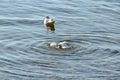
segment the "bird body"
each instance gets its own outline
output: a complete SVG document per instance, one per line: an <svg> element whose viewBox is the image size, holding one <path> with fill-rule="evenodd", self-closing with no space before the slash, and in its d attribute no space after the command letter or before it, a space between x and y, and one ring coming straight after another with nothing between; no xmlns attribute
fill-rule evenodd
<svg viewBox="0 0 120 80"><path fill-rule="evenodd" d="M51 31L55 31L55 29L54 25L55 21L54 20L49 18L49 16L46 16L44 19L44 25L48 32L50 30Z"/></svg>
<svg viewBox="0 0 120 80"><path fill-rule="evenodd" d="M58 43L54 42L50 43L50 47L52 48L61 49L69 49L73 47L71 46L70 42L64 41L62 41Z"/></svg>

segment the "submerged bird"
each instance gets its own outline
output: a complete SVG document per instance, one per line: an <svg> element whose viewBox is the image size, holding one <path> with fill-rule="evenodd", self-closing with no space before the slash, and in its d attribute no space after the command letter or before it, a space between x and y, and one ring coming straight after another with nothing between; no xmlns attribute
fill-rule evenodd
<svg viewBox="0 0 120 80"><path fill-rule="evenodd" d="M51 31L55 31L55 29L54 25L55 21L54 20L49 18L49 16L46 16L44 19L44 25L47 30L48 33L49 29Z"/></svg>
<svg viewBox="0 0 120 80"><path fill-rule="evenodd" d="M72 48L72 44L71 46L70 42L66 41L62 41L58 43L54 42L50 43L50 47L52 48L61 49L68 49Z"/></svg>

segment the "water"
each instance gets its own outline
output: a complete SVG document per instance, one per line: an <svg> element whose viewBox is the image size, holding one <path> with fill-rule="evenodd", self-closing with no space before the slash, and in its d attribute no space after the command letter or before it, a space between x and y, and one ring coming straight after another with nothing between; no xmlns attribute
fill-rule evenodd
<svg viewBox="0 0 120 80"><path fill-rule="evenodd" d="M0 76L1 80L119 80L120 78L120 0L99 0L101 1L93 0L23 0L0 0ZM60 41L63 40L70 40L75 48L67 50L60 50L52 49L48 46L50 42L56 41ZM43 26L43 18L47 15L52 18L56 21L55 25L56 29L55 33L49 33L47 34L45 29Z"/></svg>

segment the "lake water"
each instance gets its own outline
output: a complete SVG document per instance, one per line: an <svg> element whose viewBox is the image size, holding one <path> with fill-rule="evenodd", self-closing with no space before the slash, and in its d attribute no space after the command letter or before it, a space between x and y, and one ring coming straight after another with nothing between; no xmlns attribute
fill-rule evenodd
<svg viewBox="0 0 120 80"><path fill-rule="evenodd" d="M0 0L0 79L3 80L119 80L120 78L120 0ZM74 48L66 50L55 49L51 49L49 46L50 43L56 41L61 41L63 40L70 40ZM56 21L55 26L55 33L46 33L46 30L43 25L43 19L46 15L51 17Z"/></svg>

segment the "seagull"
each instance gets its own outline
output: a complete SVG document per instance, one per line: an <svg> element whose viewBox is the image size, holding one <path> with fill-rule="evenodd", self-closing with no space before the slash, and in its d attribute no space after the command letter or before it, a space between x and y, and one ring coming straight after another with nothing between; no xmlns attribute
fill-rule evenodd
<svg viewBox="0 0 120 80"><path fill-rule="evenodd" d="M54 32L55 30L54 24L55 22L52 18L51 20L49 16L46 16L44 19L44 25L47 30L48 33L49 30Z"/></svg>
<svg viewBox="0 0 120 80"><path fill-rule="evenodd" d="M70 42L66 41L60 41L59 43L53 42L50 43L50 47L52 48L61 49L69 49L73 47L71 46Z"/></svg>

